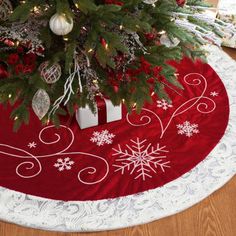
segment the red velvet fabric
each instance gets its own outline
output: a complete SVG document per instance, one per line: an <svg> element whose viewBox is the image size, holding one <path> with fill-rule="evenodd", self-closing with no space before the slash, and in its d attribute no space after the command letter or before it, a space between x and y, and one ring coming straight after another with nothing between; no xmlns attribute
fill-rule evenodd
<svg viewBox="0 0 236 236"><path fill-rule="evenodd" d="M32 112L29 126L22 126L17 133L12 133L12 121L9 120L10 108L1 106L0 127L0 186L25 193L48 198L62 200L94 200L112 198L128 195L159 187L179 177L189 171L205 158L216 145L223 135L228 124L229 106L227 94L223 84L220 79L210 66L199 61L194 63L185 58L180 64L172 63L178 70L178 77L184 86L184 90L176 90L166 89L171 93L172 103L166 104L154 97L152 104L147 104L140 115L134 114L128 115L123 108L123 120L82 130L78 126L75 119L69 124L65 121L60 129L43 127ZM64 167L59 163L67 163Z"/></svg>

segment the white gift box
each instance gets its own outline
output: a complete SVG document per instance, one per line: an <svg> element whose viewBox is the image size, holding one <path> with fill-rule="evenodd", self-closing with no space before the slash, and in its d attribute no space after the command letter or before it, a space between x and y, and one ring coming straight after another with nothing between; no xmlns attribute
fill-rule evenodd
<svg viewBox="0 0 236 236"><path fill-rule="evenodd" d="M232 23L235 27L236 29L236 0L219 0L217 16L217 18L223 21L228 23ZM225 36L223 40L223 44L221 45L229 47L236 48L236 34L233 35L228 32L226 28L225 31Z"/></svg>
<svg viewBox="0 0 236 236"><path fill-rule="evenodd" d="M100 125L102 123L99 123L99 116L103 115L107 116L105 118L106 122L103 123L107 123L115 121L122 119L122 105L116 106L115 107L109 99L107 99L103 98L104 102L104 106L105 111L102 112L103 114L98 110L98 107L96 107L96 112L94 115L88 106L87 107L87 104L85 108L79 108L76 112L76 119L81 129L83 129L91 127ZM104 116L103 119L104 121Z"/></svg>

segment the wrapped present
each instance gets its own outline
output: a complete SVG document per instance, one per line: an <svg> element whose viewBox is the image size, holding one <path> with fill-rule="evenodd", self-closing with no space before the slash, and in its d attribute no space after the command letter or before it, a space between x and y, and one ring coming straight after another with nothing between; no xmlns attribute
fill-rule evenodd
<svg viewBox="0 0 236 236"><path fill-rule="evenodd" d="M217 16L218 19L228 23L231 23L232 25L232 26L230 25L227 27L225 27L225 34L222 45L225 46L229 47L236 48L236 31L232 35L232 28L234 26L236 29L236 0L219 0Z"/></svg>
<svg viewBox="0 0 236 236"><path fill-rule="evenodd" d="M97 97L96 100L97 108L96 106L96 111L95 115L87 105L85 108L79 108L76 112L76 119L81 129L83 129L95 126L104 124L122 119L122 107L121 105L117 106L114 106L110 100L105 98Z"/></svg>

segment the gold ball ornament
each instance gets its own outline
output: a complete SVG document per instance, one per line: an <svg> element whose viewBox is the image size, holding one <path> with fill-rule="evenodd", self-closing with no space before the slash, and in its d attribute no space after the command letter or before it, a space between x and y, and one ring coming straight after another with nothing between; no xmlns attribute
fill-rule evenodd
<svg viewBox="0 0 236 236"><path fill-rule="evenodd" d="M62 35L66 35L72 31L73 27L73 19L70 17L66 17L66 15L65 14L61 14L55 13L51 18L49 24L51 31L55 34L60 36Z"/></svg>
<svg viewBox="0 0 236 236"><path fill-rule="evenodd" d="M4 21L8 20L9 17L13 10L11 2L8 0L0 0L0 21Z"/></svg>
<svg viewBox="0 0 236 236"><path fill-rule="evenodd" d="M45 62L43 62L39 67L39 71L42 78L46 83L51 84L52 84L58 81L60 78L62 74L61 67L58 63L52 64L54 65L49 66L49 62L47 61Z"/></svg>

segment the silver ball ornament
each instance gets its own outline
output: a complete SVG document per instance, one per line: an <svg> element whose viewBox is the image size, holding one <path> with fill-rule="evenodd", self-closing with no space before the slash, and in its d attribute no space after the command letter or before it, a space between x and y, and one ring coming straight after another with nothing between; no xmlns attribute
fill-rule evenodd
<svg viewBox="0 0 236 236"><path fill-rule="evenodd" d="M153 5L159 0L143 0L143 2L147 4Z"/></svg>
<svg viewBox="0 0 236 236"><path fill-rule="evenodd" d="M52 32L57 35L66 35L72 31L73 27L73 20L70 16L69 19L63 14L59 14L57 13L53 15L50 20L49 25Z"/></svg>
<svg viewBox="0 0 236 236"><path fill-rule="evenodd" d="M42 78L46 83L51 84L55 83L56 82L60 79L62 72L61 67L58 63L52 64L54 65L49 66L49 62L47 61L43 63L42 63L39 68L40 74Z"/></svg>

